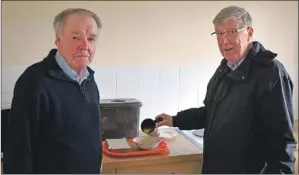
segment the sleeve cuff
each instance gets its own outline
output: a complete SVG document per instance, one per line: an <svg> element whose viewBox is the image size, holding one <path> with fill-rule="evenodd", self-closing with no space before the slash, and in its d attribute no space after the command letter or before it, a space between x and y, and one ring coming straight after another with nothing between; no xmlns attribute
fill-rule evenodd
<svg viewBox="0 0 299 175"><path fill-rule="evenodd" d="M178 127L178 120L177 116L173 116L172 120L173 122L173 127Z"/></svg>

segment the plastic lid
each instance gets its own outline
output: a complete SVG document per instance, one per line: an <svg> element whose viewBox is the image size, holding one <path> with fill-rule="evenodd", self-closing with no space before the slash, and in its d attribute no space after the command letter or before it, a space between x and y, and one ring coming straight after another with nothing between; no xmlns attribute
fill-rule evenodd
<svg viewBox="0 0 299 175"><path fill-rule="evenodd" d="M100 102L100 107L115 107L118 106L116 107L124 106L122 107L131 106L137 106L141 107L142 105L142 103L136 99L134 98L119 98L115 99L101 99Z"/></svg>
<svg viewBox="0 0 299 175"><path fill-rule="evenodd" d="M159 137L164 139L169 140L173 139L178 135L177 131L173 128L162 128L164 129L159 129Z"/></svg>

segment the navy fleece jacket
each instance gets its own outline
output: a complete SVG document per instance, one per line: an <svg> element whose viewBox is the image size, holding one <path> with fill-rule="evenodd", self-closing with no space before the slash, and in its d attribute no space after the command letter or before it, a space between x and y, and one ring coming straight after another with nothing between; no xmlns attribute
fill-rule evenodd
<svg viewBox="0 0 299 175"><path fill-rule="evenodd" d="M48 173L55 174L62 173L73 174L78 173L83 174L90 173L97 174L101 173L102 159L102 153L100 119L100 100L98 89L93 76L94 72L88 67L89 77L80 84L68 77L58 65L55 59L56 49L53 49L43 60L27 68L24 73L20 76L15 85L13 97L7 130L6 143L4 146L3 159L3 171L5 174L10 173L18 174L22 173L31 174L35 173L42 174Z"/></svg>

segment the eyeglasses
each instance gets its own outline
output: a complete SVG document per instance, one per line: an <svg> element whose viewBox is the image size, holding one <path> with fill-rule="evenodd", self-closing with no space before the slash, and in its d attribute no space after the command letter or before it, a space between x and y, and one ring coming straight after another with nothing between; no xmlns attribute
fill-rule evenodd
<svg viewBox="0 0 299 175"><path fill-rule="evenodd" d="M232 30L224 32L214 32L210 34L212 35L216 34L217 38L222 38L224 36L233 37L237 35L235 34L238 34L241 30L249 28L247 27L242 27L244 28L235 29L237 30Z"/></svg>

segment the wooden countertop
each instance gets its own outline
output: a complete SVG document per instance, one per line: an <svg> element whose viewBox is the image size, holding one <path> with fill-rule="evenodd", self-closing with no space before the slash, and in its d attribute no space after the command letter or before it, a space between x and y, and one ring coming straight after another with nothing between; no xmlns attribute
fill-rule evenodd
<svg viewBox="0 0 299 175"><path fill-rule="evenodd" d="M187 140L185 139L183 135L179 134L175 140L168 141L170 151L169 154L165 155L157 155L140 157L128 158L116 158L110 157L104 154L103 157L103 173L107 172L107 173L112 174L115 173L108 170L111 168L130 166L147 165L150 163L177 162L187 160L191 160L198 161L198 159L200 159L199 161L202 161L202 150L193 144L192 144ZM298 118L295 122L294 132L297 142L299 141L298 134ZM296 157L295 174L298 174L298 152L297 150L295 154ZM2 159L1 161L1 173L2 171ZM298 151L298 146L297 145L297 149Z"/></svg>
<svg viewBox="0 0 299 175"><path fill-rule="evenodd" d="M103 171L105 171L105 169L125 167L134 166L139 166L155 164L161 164L174 162L189 161L198 161L199 165L202 158L202 154L203 152L200 148L193 144L183 136L180 132L176 131L178 133L177 137L172 140L166 140L167 143L169 147L169 153L167 154L155 155L141 156L137 157L119 158L109 156L104 154L103 157ZM142 133L140 133L140 135L145 135ZM160 129L163 130L163 128Z"/></svg>

